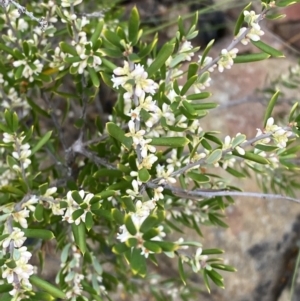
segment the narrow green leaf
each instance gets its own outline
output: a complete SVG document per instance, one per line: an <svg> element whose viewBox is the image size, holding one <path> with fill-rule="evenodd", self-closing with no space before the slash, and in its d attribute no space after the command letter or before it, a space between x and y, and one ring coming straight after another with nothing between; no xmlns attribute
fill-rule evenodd
<svg viewBox="0 0 300 301"><path fill-rule="evenodd" d="M236 151L235 150L231 153L233 153L233 155L244 158L245 159L256 162L262 164L270 164L269 160L257 154L252 153L250 152L246 152L245 155L241 155Z"/></svg>
<svg viewBox="0 0 300 301"><path fill-rule="evenodd" d="M208 279L206 271L207 272L206 268L205 270L204 268L203 276L204 282L208 292L210 293L211 289L210 288L209 280Z"/></svg>
<svg viewBox="0 0 300 301"><path fill-rule="evenodd" d="M100 19L100 21L99 19L95 28L94 26L94 31L91 38L90 39L91 43L92 41L92 46L94 46L100 35L103 28L104 23L104 19Z"/></svg>
<svg viewBox="0 0 300 301"><path fill-rule="evenodd" d="M140 232L144 233L153 228L157 226L159 222L158 218L157 217L153 215L149 215L144 221L141 226L140 228Z"/></svg>
<svg viewBox="0 0 300 301"><path fill-rule="evenodd" d="M141 169L138 172L138 176L139 180L143 182L144 183L148 182L149 181L151 177L147 169L145 167Z"/></svg>
<svg viewBox="0 0 300 301"><path fill-rule="evenodd" d="M129 250L129 247L124 243L119 243L115 245L114 245L112 249L112 252L116 254L121 254Z"/></svg>
<svg viewBox="0 0 300 301"><path fill-rule="evenodd" d="M181 63L181 62L186 60L186 53L178 53L180 54L176 54L172 59L169 65L170 68L174 68L175 67L180 63Z"/></svg>
<svg viewBox="0 0 300 301"><path fill-rule="evenodd" d="M233 267L229 265L221 264L213 263L209 265L213 268L222 270L230 272L235 272L238 270Z"/></svg>
<svg viewBox="0 0 300 301"><path fill-rule="evenodd" d="M212 94L208 92L200 92L202 93L192 94L187 96L186 99L189 100L198 100L207 98L211 96Z"/></svg>
<svg viewBox="0 0 300 301"><path fill-rule="evenodd" d="M222 276L219 274L214 270L207 270L206 268L206 272L207 274L214 283L219 287L224 288L224 285Z"/></svg>
<svg viewBox="0 0 300 301"><path fill-rule="evenodd" d="M134 236L135 234L136 236L137 231L136 227L131 218L131 215L127 214L125 217L125 225L129 233Z"/></svg>
<svg viewBox="0 0 300 301"><path fill-rule="evenodd" d="M237 57L233 59L234 61L234 63L247 63L259 61L267 59L271 56L270 55L264 52L260 53L254 53L242 55L237 55Z"/></svg>
<svg viewBox="0 0 300 301"><path fill-rule="evenodd" d="M163 251L168 252L172 252L177 250L179 246L177 246L179 245L171 242L163 241L156 241L157 244L161 247Z"/></svg>
<svg viewBox="0 0 300 301"><path fill-rule="evenodd" d="M29 97L26 97L28 103L33 110L35 112L47 118L50 118L51 117L49 113L44 110L38 105Z"/></svg>
<svg viewBox="0 0 300 301"><path fill-rule="evenodd" d="M192 104L191 104L185 100L184 101L183 99L182 104L184 108L192 118L198 115L197 114L197 113Z"/></svg>
<svg viewBox="0 0 300 301"><path fill-rule="evenodd" d="M66 297L65 293L53 285L46 281L42 279L35 275L31 275L33 276L30 276L29 280L31 284L49 293L51 296L62 299L65 299Z"/></svg>
<svg viewBox="0 0 300 301"><path fill-rule="evenodd" d="M149 55L152 50L153 50L156 45L158 40L157 35L157 33L150 44L149 44L139 52L139 57L142 58L143 58Z"/></svg>
<svg viewBox="0 0 300 301"><path fill-rule="evenodd" d="M264 118L264 123L263 121L264 127L265 127L269 118L270 118L274 107L276 103L280 93L279 89L278 91L275 92L269 102L266 110Z"/></svg>
<svg viewBox="0 0 300 301"><path fill-rule="evenodd" d="M277 149L279 148L276 146L268 145L260 144L256 144L255 147L256 149L267 152L272 152L276 150Z"/></svg>
<svg viewBox="0 0 300 301"><path fill-rule="evenodd" d="M108 57L115 58L121 58L123 55L123 51L122 53L121 49L104 48L101 48L101 53L102 53L108 56Z"/></svg>
<svg viewBox="0 0 300 301"><path fill-rule="evenodd" d="M77 204L81 204L83 201L83 200L81 196L77 190L73 191L72 190L71 196L72 194L72 197Z"/></svg>
<svg viewBox="0 0 300 301"><path fill-rule="evenodd" d="M35 154L38 150L39 150L47 143L50 138L52 134L52 131L50 131L46 133L37 143L32 149L31 151L31 155Z"/></svg>
<svg viewBox="0 0 300 301"><path fill-rule="evenodd" d="M297 101L293 106L291 110L290 111L289 118L289 122L292 122L293 120L294 115L298 107L299 103Z"/></svg>
<svg viewBox="0 0 300 301"><path fill-rule="evenodd" d="M205 133L204 137L209 140L212 141L218 145L221 146L223 145L223 142L218 138L214 135L211 133Z"/></svg>
<svg viewBox="0 0 300 301"><path fill-rule="evenodd" d="M224 251L220 249L206 249L202 250L202 251L201 255L208 255L223 254L224 252Z"/></svg>
<svg viewBox="0 0 300 301"><path fill-rule="evenodd" d="M110 190L108 187L107 190L101 191L103 192L98 193L93 197L96 197L98 199L105 199L109 197L114 196L116 194L115 190ZM93 203L96 202L95 199ZM92 203L92 200L89 202Z"/></svg>
<svg viewBox="0 0 300 301"><path fill-rule="evenodd" d="M198 75L194 75L192 76L189 78L188 78L187 82L186 82L181 90L181 91L180 95L182 96L186 94L186 93L189 89L196 81L198 77Z"/></svg>
<svg viewBox="0 0 300 301"><path fill-rule="evenodd" d="M235 25L234 32L234 36L235 36L239 33L240 29L243 24L244 20L244 11L249 9L251 7L252 3L250 2L241 12L239 16Z"/></svg>
<svg viewBox="0 0 300 301"><path fill-rule="evenodd" d="M84 210L81 208L78 209L74 211L73 211L72 215L72 219L75 221L79 218L84 214Z"/></svg>
<svg viewBox="0 0 300 301"><path fill-rule="evenodd" d="M124 216L119 209L115 208L113 208L111 212L112 212L112 216L115 221L120 225L124 224Z"/></svg>
<svg viewBox="0 0 300 301"><path fill-rule="evenodd" d="M125 243L128 247L133 248L133 247L135 248L137 246L138 242L137 238L133 237L130 237L130 239L129 237Z"/></svg>
<svg viewBox="0 0 300 301"><path fill-rule="evenodd" d="M88 66L88 68L87 66L88 72L92 81L94 87L95 86L97 88L99 88L100 84L100 81L98 76L94 68L92 68Z"/></svg>
<svg viewBox="0 0 300 301"><path fill-rule="evenodd" d="M220 149L216 149L207 157L206 162L208 164L214 164L218 162L222 157L222 150Z"/></svg>
<svg viewBox="0 0 300 301"><path fill-rule="evenodd" d="M227 166L226 171L232 175L238 178L245 178L245 175L244 174L240 172L235 169L231 168L232 167Z"/></svg>
<svg viewBox="0 0 300 301"><path fill-rule="evenodd" d="M11 55L14 57L15 55L13 49L1 43L0 44L0 50L2 50Z"/></svg>
<svg viewBox="0 0 300 301"><path fill-rule="evenodd" d="M161 146L178 147L182 147L188 144L189 140L187 138L183 137L161 137L157 138L150 138L153 140L149 143L152 145Z"/></svg>
<svg viewBox="0 0 300 301"><path fill-rule="evenodd" d="M140 275L141 277L145 277L146 275L147 270L146 265L146 260L145 258L141 253L140 249L138 249L134 248L131 253L130 260L130 266L132 271L134 275Z"/></svg>
<svg viewBox="0 0 300 301"><path fill-rule="evenodd" d="M186 285L186 276L184 271L182 259L179 256L178 261L178 268L180 277L184 285Z"/></svg>
<svg viewBox="0 0 300 301"><path fill-rule="evenodd" d="M194 63L190 63L189 66L188 71L187 78L191 78L192 76L197 75L198 67L199 67L197 63L193 62Z"/></svg>
<svg viewBox="0 0 300 301"><path fill-rule="evenodd" d="M93 175L94 178L102 177L107 176L113 178L121 178L123 174L123 172L121 170L117 170L105 168L101 168L97 170Z"/></svg>
<svg viewBox="0 0 300 301"><path fill-rule="evenodd" d="M195 171L190 171L192 172L188 172L187 175L189 177L195 181L199 183L208 183L210 180L211 179L207 176L199 173Z"/></svg>
<svg viewBox="0 0 300 301"><path fill-rule="evenodd" d="M197 110L207 110L215 108L219 106L219 104L215 103L200 103L198 104L193 104L194 109Z"/></svg>
<svg viewBox="0 0 300 301"><path fill-rule="evenodd" d="M9 193L21 196L23 195L24 197L24 192L21 190L13 186L6 185L1 187L0 188L0 192L7 193Z"/></svg>
<svg viewBox="0 0 300 301"><path fill-rule="evenodd" d="M272 14L268 14L266 15L266 19L271 20L277 20L285 18L287 16L284 14L278 13L274 13Z"/></svg>
<svg viewBox="0 0 300 301"><path fill-rule="evenodd" d="M81 222L78 226L74 223L71 224L72 230L74 237L74 238L76 244L79 248L82 254L85 254L86 250L86 231L84 223Z"/></svg>
<svg viewBox="0 0 300 301"><path fill-rule="evenodd" d="M252 44L254 45L261 50L266 53L269 54L273 57L285 57L283 53L281 51L277 50L269 45L268 45L261 41L255 41L251 40Z"/></svg>
<svg viewBox="0 0 300 301"><path fill-rule="evenodd" d="M78 56L78 54L74 46L71 45L65 42L60 42L59 44L60 48L62 51L62 52L73 55L74 56Z"/></svg>
<svg viewBox="0 0 300 301"><path fill-rule="evenodd" d="M145 241L143 245L144 245L145 248L149 251L153 252L157 254L162 252L162 249L157 245L155 241Z"/></svg>
<svg viewBox="0 0 300 301"><path fill-rule="evenodd" d="M109 122L106 124L106 128L110 136L111 136L120 142L128 149L130 149L132 145L132 139L131 137L127 137L125 136L125 132L118 126L114 123L113 122Z"/></svg>
<svg viewBox="0 0 300 301"><path fill-rule="evenodd" d="M211 222L212 223L215 225L219 225L219 226L224 228L228 228L228 225L216 216L216 214L209 213L208 215L209 219Z"/></svg>
<svg viewBox="0 0 300 301"><path fill-rule="evenodd" d="M232 144L232 148L235 148L246 140L246 135L242 134L241 134L237 136L233 139Z"/></svg>
<svg viewBox="0 0 300 301"><path fill-rule="evenodd" d="M12 116L12 128L13 132L17 132L19 123L18 120L18 116L15 111Z"/></svg>
<svg viewBox="0 0 300 301"><path fill-rule="evenodd" d="M90 231L92 228L94 224L93 217L91 212L87 212L86 214L85 221L85 225L87 230Z"/></svg>
<svg viewBox="0 0 300 301"><path fill-rule="evenodd" d="M276 6L279 7L286 7L296 3L299 3L299 0L278 0L280 1L276 1Z"/></svg>
<svg viewBox="0 0 300 301"><path fill-rule="evenodd" d="M140 23L140 19L138 11L136 7L137 6L134 6L131 11L131 12L128 23L128 39L132 46L135 46L138 41L138 35Z"/></svg>
<svg viewBox="0 0 300 301"><path fill-rule="evenodd" d="M44 219L44 206L41 204L37 204L35 207L34 216L37 221L40 222Z"/></svg>
<svg viewBox="0 0 300 301"><path fill-rule="evenodd" d="M215 40L214 39L210 41L207 45L204 51L203 52L202 57L200 63L200 67L202 67L204 63L205 59L213 45Z"/></svg>
<svg viewBox="0 0 300 301"><path fill-rule="evenodd" d="M160 231L156 228L153 228L145 232L144 233L142 236L142 238L146 241L148 241L159 235Z"/></svg>
<svg viewBox="0 0 300 301"><path fill-rule="evenodd" d="M120 43L121 39L119 35L116 33L112 31L108 30L104 30L104 33L103 34L106 39L112 44L118 47L119 49L120 47Z"/></svg>
<svg viewBox="0 0 300 301"><path fill-rule="evenodd" d="M50 240L54 238L55 237L53 233L49 230L43 229L27 229L29 228L21 230L24 232L24 233L26 237L31 238L37 238L45 240Z"/></svg>
<svg viewBox="0 0 300 301"><path fill-rule="evenodd" d="M13 287L12 284L1 284L0 287L0 292L1 294L7 292L11 291L12 289L13 291Z"/></svg>
<svg viewBox="0 0 300 301"><path fill-rule="evenodd" d="M13 120L12 116L13 112L10 112L12 111L6 109L4 113L4 116L7 126L11 129L9 130L13 132L12 125L12 118Z"/></svg>
<svg viewBox="0 0 300 301"><path fill-rule="evenodd" d="M158 54L154 61L152 63L148 68L147 73L148 71L148 76L149 78L153 76L165 63L168 58L170 57L173 52L175 45L172 43L166 43L161 49Z"/></svg>

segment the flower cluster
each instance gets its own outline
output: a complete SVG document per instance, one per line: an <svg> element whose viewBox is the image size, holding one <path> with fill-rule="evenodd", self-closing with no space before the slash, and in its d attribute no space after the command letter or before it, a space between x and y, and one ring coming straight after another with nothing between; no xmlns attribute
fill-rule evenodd
<svg viewBox="0 0 300 301"><path fill-rule="evenodd" d="M12 109L12 108L19 112L20 112L19 116L22 117L27 115L29 111L30 107L23 95L20 95L14 87L10 87L7 91L5 96L4 94L4 90L0 96L2 98L1 101L0 106L1 106L6 109ZM2 74L0 74L0 84L4 83L3 84L3 86L6 87L8 86L8 82L4 80Z"/></svg>
<svg viewBox="0 0 300 301"><path fill-rule="evenodd" d="M209 270L213 269L207 264L208 256L206 255L201 255L202 253L202 248L198 248L195 255L193 260L191 262L192 268L195 273L199 272L202 268L204 268L208 270Z"/></svg>
<svg viewBox="0 0 300 301"><path fill-rule="evenodd" d="M246 45L248 44L250 40L257 41L259 41L261 36L265 34L264 33L261 29L260 25L258 23L260 15L255 13L254 11L250 11L245 10L244 13L244 18L245 22L247 22L250 29L249 31L241 41L242 45ZM242 27L237 35L237 37L239 37L244 34L247 29L246 27Z"/></svg>
<svg viewBox="0 0 300 301"><path fill-rule="evenodd" d="M32 60L27 58L28 57L24 57L24 59L18 60L13 62L13 66L17 68L16 70L18 70L19 67L21 70L22 77L29 79L30 83L34 81L34 77L40 74L43 68L43 65L38 58L33 61Z"/></svg>
<svg viewBox="0 0 300 301"><path fill-rule="evenodd" d="M289 130L284 129L284 128L274 124L274 118L270 117L267 121L265 129L262 131L261 129L257 129L257 137L263 134L271 134L270 137L265 138L259 141L259 143L263 143L267 144L272 140L274 141L276 145L280 148L285 148L288 140L288 138L292 136L292 132Z"/></svg>
<svg viewBox="0 0 300 301"><path fill-rule="evenodd" d="M74 57L79 59L78 60L72 63L72 66L77 69L78 74L83 74L84 71L88 66L95 69L102 64L101 56L102 54L98 51L93 51L93 45L91 41L88 41L86 34L84 31L82 31L78 33L79 41L77 42L73 41L72 44L75 48L77 53L77 55L71 56L73 55L69 55L70 58Z"/></svg>
<svg viewBox="0 0 300 301"><path fill-rule="evenodd" d="M18 172L22 172L26 170L31 163L31 161L29 158L31 154L30 145L27 143L22 143L25 138L25 136L21 135L19 136L15 134L4 133L3 136L3 142L7 144L12 142L14 149L13 153L12 151L12 155L19 163L19 165L16 164L11 167Z"/></svg>
<svg viewBox="0 0 300 301"><path fill-rule="evenodd" d="M83 274L76 272L79 270L82 263L82 257L79 251L75 246L76 245L72 245L70 250L72 254L71 260L67 262L63 262L61 265L62 274L64 275L66 283L68 283L68 289L66 293L66 296L68 300L76 301L76 298L82 294L82 287L81 282L84 278Z"/></svg>
<svg viewBox="0 0 300 301"><path fill-rule="evenodd" d="M190 41L184 41L178 53L182 55L184 55L184 56L183 60L187 61L191 61L192 57L194 56L194 52L192 52L193 47Z"/></svg>
<svg viewBox="0 0 300 301"><path fill-rule="evenodd" d="M1 243L4 252L10 252L11 258L2 266L2 277L7 280L8 283L13 285L14 289L9 292L14 298L11 300L18 301L23 300L27 298L23 293L32 289L32 285L29 281L29 277L34 273L34 267L30 264L28 262L32 255L23 244L25 243L26 237L24 237L24 232L21 231L21 229L14 227L8 237L5 238Z"/></svg>
<svg viewBox="0 0 300 301"><path fill-rule="evenodd" d="M238 49L236 48L231 49L233 50L228 51L227 49L223 49L221 52L221 56L218 62L217 61L218 67L219 72L223 72L225 68L226 69L231 69L232 66L234 62L233 59L235 58L237 53L238 53Z"/></svg>
<svg viewBox="0 0 300 301"><path fill-rule="evenodd" d="M143 66L139 64L132 65L132 63L129 64L127 61L124 61L124 67L118 67L114 70L114 74L112 77L113 87L117 88L121 85L126 91L123 96L124 98L125 114L128 114L128 111L131 109L132 105L131 101L134 95L139 98L145 99L145 92L153 95L158 87L158 84L153 81L152 79L148 79L148 75ZM150 98L146 98L149 102L152 100L151 96ZM117 77L114 76L117 75Z"/></svg>
<svg viewBox="0 0 300 301"><path fill-rule="evenodd" d="M130 214L131 219L137 231L135 235L130 234L128 230L125 225L120 226L120 233L117 234L117 238L122 242L126 242L129 238L136 238L138 242L136 248L140 248L142 250L142 254L147 258L149 254L154 252L152 252L143 246L144 241L143 235L140 231L141 226L145 220L150 214L150 213L156 206L156 201L157 200L153 199L142 203L139 199L136 203L136 212ZM159 234L150 239L154 241L161 240L166 235L163 231L163 226L159 226L157 229Z"/></svg>
<svg viewBox="0 0 300 301"><path fill-rule="evenodd" d="M94 196L94 194L90 193L85 194L84 190L80 190L78 193L82 200L81 206L76 202L72 196L72 191L67 192L67 198L66 203L67 201L67 207L65 212L63 216L63 220L68 222L69 223L74 223L74 221L76 225L79 225L81 221L85 222L86 216L87 213L90 212L90 201ZM83 214L74 220L72 216L73 213L77 210L81 208L82 204L84 204Z"/></svg>

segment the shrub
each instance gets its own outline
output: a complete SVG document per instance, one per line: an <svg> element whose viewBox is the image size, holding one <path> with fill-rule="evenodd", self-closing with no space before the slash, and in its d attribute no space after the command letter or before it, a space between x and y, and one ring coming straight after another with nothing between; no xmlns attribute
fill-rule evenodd
<svg viewBox="0 0 300 301"><path fill-rule="evenodd" d="M189 282L191 273L201 274L208 292L212 283L220 287L225 287L219 270L236 271L217 257L224 252L220 248L208 249L198 241L185 240L183 230L190 227L201 236L202 226L226 226L223 217L224 209L234 203L233 196L253 196L261 198L279 198L299 202L293 195L292 187L299 188L295 180L281 184L271 176L275 172L293 175L298 166L292 161L299 149L298 138L300 117L296 103L291 109L288 122L283 126L276 124L271 112L281 92L274 90L267 107L262 127L253 138L240 133L233 137L201 129L201 119L218 104L207 101L211 95L207 90L214 72L225 72L236 63L249 63L274 57L283 57L282 53L260 40L264 33L259 24L265 18L274 19L281 16L272 12L274 8L286 6L296 1L261 1L263 11L256 13L247 5L236 22L232 43L215 58L208 57L214 41L210 42L204 49L198 60L194 59L199 47L193 47L191 40L197 36L197 12L187 29L182 19L178 17L178 30L175 37L157 48L158 36L145 43L138 10L133 8L127 22L122 22L118 11L80 0L62 0L59 6L53 1L41 4L37 1L30 1L25 8L13 0L2 0L1 29L4 33L0 42L0 86L2 105L0 129L2 136L1 150L6 159L1 161L0 216L1 238L1 290L4 300L103 300L119 290L129 293L146 290L158 300L172 299L176 293L184 300L191 298L198 289ZM253 171L265 178L264 188L280 192L284 189L285 195L277 194L243 192L218 175L216 169L221 169L238 178L248 176ZM60 267L52 284L40 274L47 257L44 250L47 240L59 252ZM155 272L152 263L159 266L164 255L178 261L178 274L168 280ZM97 95L104 91L112 91L116 98L112 113L108 117L94 110L102 107ZM253 43L260 52L244 55L238 55L239 44ZM292 76L299 76L299 66L293 66ZM36 257L37 267L30 260L32 254ZM187 61L188 69L184 72L182 67Z"/></svg>

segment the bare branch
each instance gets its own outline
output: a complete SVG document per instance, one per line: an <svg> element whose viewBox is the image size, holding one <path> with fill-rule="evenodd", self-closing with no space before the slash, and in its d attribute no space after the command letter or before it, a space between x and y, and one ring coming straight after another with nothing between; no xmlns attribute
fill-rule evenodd
<svg viewBox="0 0 300 301"><path fill-rule="evenodd" d="M168 185L165 185L164 188L169 190L175 195L183 198L192 199L196 199L200 201L199 198L210 198L218 196L234 196L249 197L265 199L278 199L285 200L293 202L300 204L300 200L298 199L283 195L277 194L260 193L254 192L248 192L236 191L205 189L198 189L191 191L182 189ZM150 185L152 189L154 185Z"/></svg>

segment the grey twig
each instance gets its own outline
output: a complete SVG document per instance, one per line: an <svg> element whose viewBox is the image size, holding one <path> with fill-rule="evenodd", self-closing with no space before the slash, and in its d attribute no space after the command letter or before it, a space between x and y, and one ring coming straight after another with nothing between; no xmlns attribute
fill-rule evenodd
<svg viewBox="0 0 300 301"><path fill-rule="evenodd" d="M31 19L39 23L40 26L43 32L45 30L48 24L44 17L38 18L34 16L32 12L30 12L24 7L15 1L13 0L0 0L0 7L1 5L4 9L5 8L10 5L8 4L13 4L18 10L20 14L22 13L26 15Z"/></svg>
<svg viewBox="0 0 300 301"><path fill-rule="evenodd" d="M295 198L283 195L277 194L260 193L254 192L233 191L223 190L204 190L198 189L190 191L191 190L186 190L175 187L169 185L165 185L164 188L169 190L175 195L177 195L181 197L193 199L196 199L200 201L199 198L210 198L218 196L234 196L249 197L265 199L280 199L289 201L294 202L300 204L300 200Z"/></svg>
<svg viewBox="0 0 300 301"><path fill-rule="evenodd" d="M64 150L66 150L67 146L66 148L65 140L62 129L54 112L54 110L51 102L46 94L42 89L41 92L42 98L47 105L50 110L50 115L53 123L57 131L59 138L60 141L62 145Z"/></svg>

